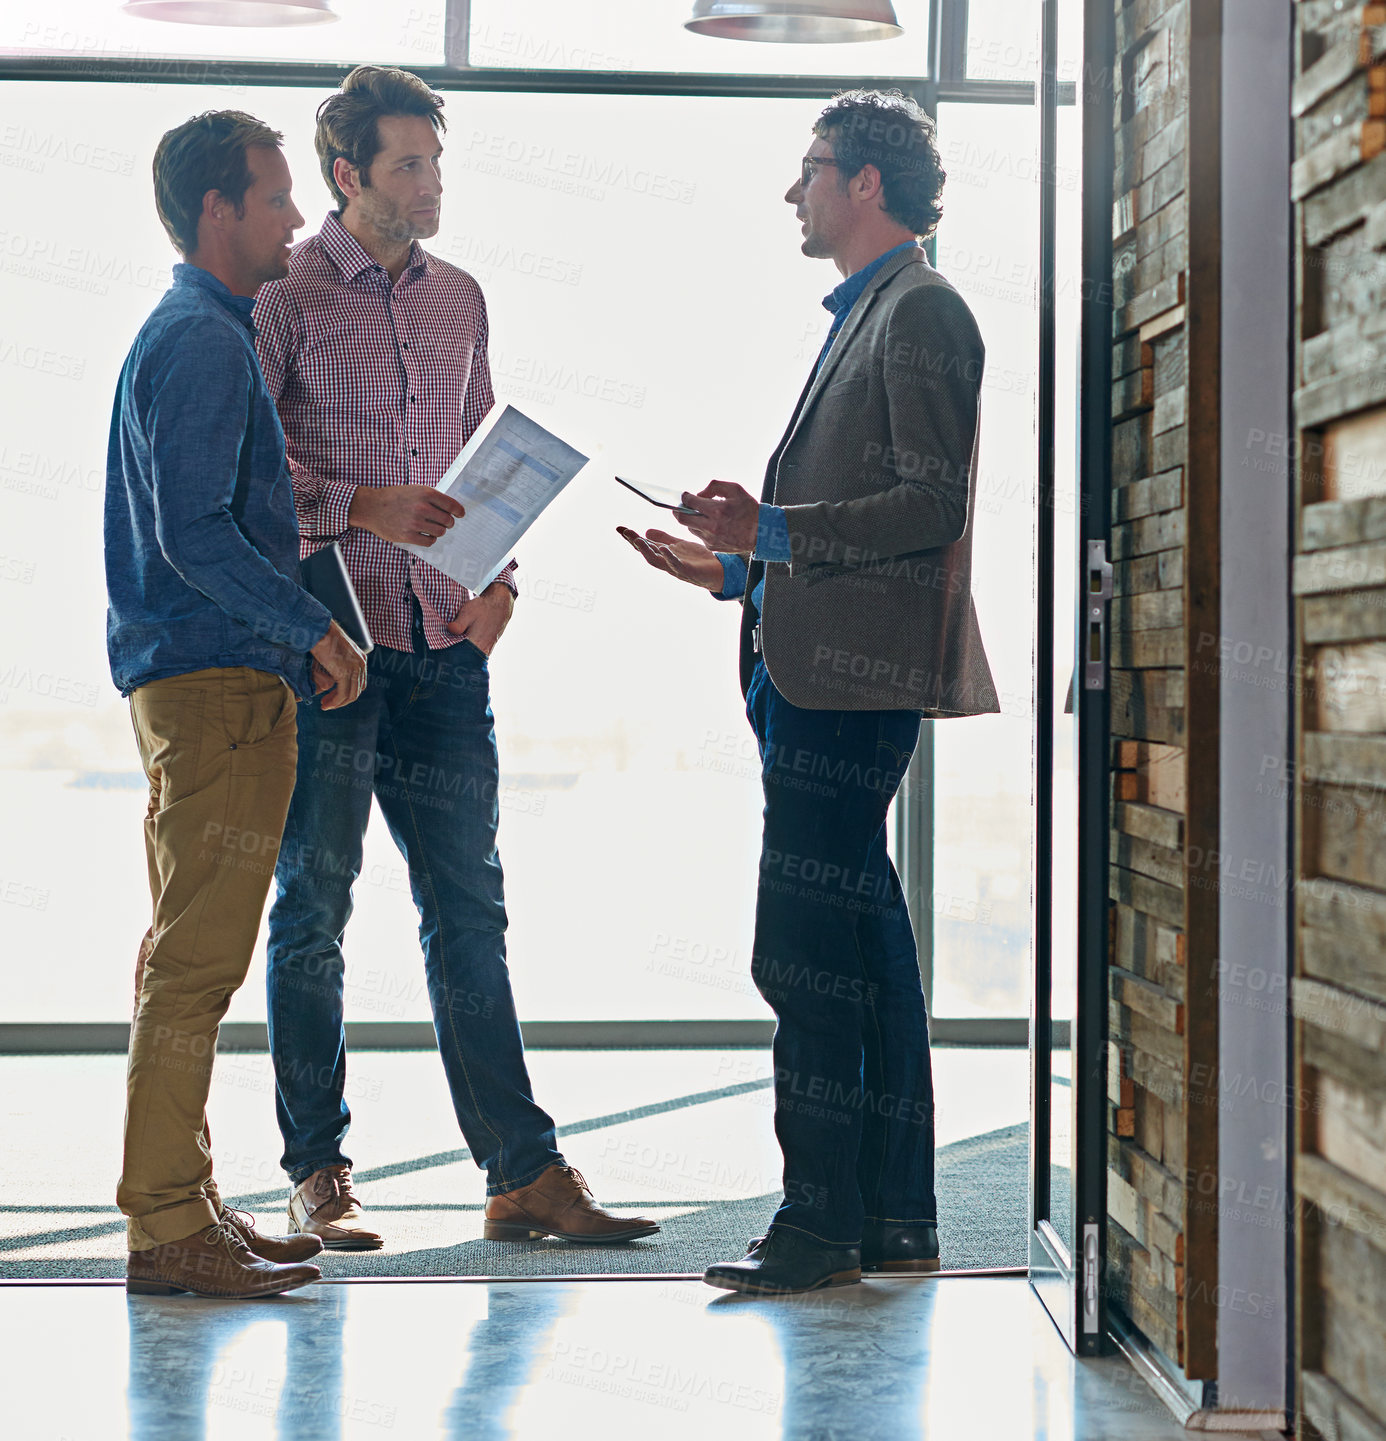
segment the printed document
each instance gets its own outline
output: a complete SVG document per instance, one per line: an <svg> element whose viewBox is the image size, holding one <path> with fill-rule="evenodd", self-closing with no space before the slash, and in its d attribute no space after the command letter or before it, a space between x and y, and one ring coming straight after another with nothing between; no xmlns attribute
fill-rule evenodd
<svg viewBox="0 0 1386 1441"><path fill-rule="evenodd" d="M466 514L430 546L402 546L477 594L486 587L509 560L520 538L589 459L508 404L483 422L437 485L464 505Z"/></svg>

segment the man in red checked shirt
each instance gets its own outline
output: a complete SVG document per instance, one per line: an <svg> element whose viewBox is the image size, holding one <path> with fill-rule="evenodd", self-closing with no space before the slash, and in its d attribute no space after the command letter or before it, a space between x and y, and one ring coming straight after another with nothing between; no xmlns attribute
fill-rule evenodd
<svg viewBox="0 0 1386 1441"><path fill-rule="evenodd" d="M290 1226L334 1249L377 1249L384 1239L364 1218L343 1145L351 1115L345 1100L342 945L373 794L408 865L420 920L428 990L453 1105L473 1159L488 1173L484 1236L493 1240L625 1241L656 1232L655 1222L603 1212L556 1148L554 1123L532 1096L505 958L503 876L497 852L498 764L489 693L488 657L508 622L515 598L514 562L476 596L402 546L428 546L466 515L436 484L493 404L484 298L474 278L420 248L440 226L442 98L405 70L362 65L319 109L316 142L323 173L340 207L294 251L286 279L261 288L254 313L260 362L282 422L304 552L338 542L374 640L366 692L352 708L300 712L298 773L276 872L268 954L268 1015L285 1168L291 1181Z"/></svg>

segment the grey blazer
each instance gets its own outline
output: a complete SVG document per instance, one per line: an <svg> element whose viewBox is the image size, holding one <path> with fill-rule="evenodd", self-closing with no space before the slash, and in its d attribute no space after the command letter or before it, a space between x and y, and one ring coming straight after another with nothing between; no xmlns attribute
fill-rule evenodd
<svg viewBox="0 0 1386 1441"><path fill-rule="evenodd" d="M887 261L857 301L818 374L809 379L783 438L769 461L761 499L786 508L793 560L788 565L751 561L743 606L740 660L743 693L754 668L753 624L759 619L761 648L769 676L786 699L805 709L912 710L936 718L997 712L999 705L971 597L972 516L975 498L979 396L985 353L979 330L965 301L916 248ZM763 572L766 581L760 618L749 598Z"/></svg>

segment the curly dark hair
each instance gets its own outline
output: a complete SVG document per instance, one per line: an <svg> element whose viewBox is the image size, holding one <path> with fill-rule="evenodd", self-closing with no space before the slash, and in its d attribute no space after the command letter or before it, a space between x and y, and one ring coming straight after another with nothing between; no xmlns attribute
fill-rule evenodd
<svg viewBox="0 0 1386 1441"><path fill-rule="evenodd" d="M814 124L815 136L832 144L839 184L843 186L868 163L882 175L883 208L889 216L921 238L932 236L942 215L941 194L946 176L937 144L935 123L914 100L898 91L853 90L836 95Z"/></svg>
<svg viewBox="0 0 1386 1441"><path fill-rule="evenodd" d="M244 197L253 180L245 152L252 145L282 147L283 134L243 111L205 111L164 134L156 150L152 166L157 214L174 245L185 258L198 249L198 225L206 192L217 191L233 204L239 217L244 216Z"/></svg>
<svg viewBox="0 0 1386 1441"><path fill-rule="evenodd" d="M436 133L446 129L446 120L442 114L443 98L413 73L394 67L362 64L351 71L342 82L339 90L318 106L315 144L323 176L340 209L347 205L347 197L339 188L332 172L337 157L345 158L358 172L362 186L370 187L369 167L381 148L377 121L384 116L418 116L430 119Z"/></svg>

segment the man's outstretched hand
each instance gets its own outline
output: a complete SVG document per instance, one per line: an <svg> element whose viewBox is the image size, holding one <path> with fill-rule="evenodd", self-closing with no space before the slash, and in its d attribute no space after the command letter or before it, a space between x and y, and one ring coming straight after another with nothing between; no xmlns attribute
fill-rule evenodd
<svg viewBox="0 0 1386 1441"><path fill-rule="evenodd" d="M725 579L722 563L709 547L698 542L680 538L658 530L650 530L643 536L628 528L618 526L617 531L650 565L686 582L713 592L721 591Z"/></svg>
<svg viewBox="0 0 1386 1441"><path fill-rule="evenodd" d="M312 647L310 654L315 693L322 697L321 708L325 710L340 708L354 702L364 689L367 681L367 659L337 622L333 621L324 637Z"/></svg>

